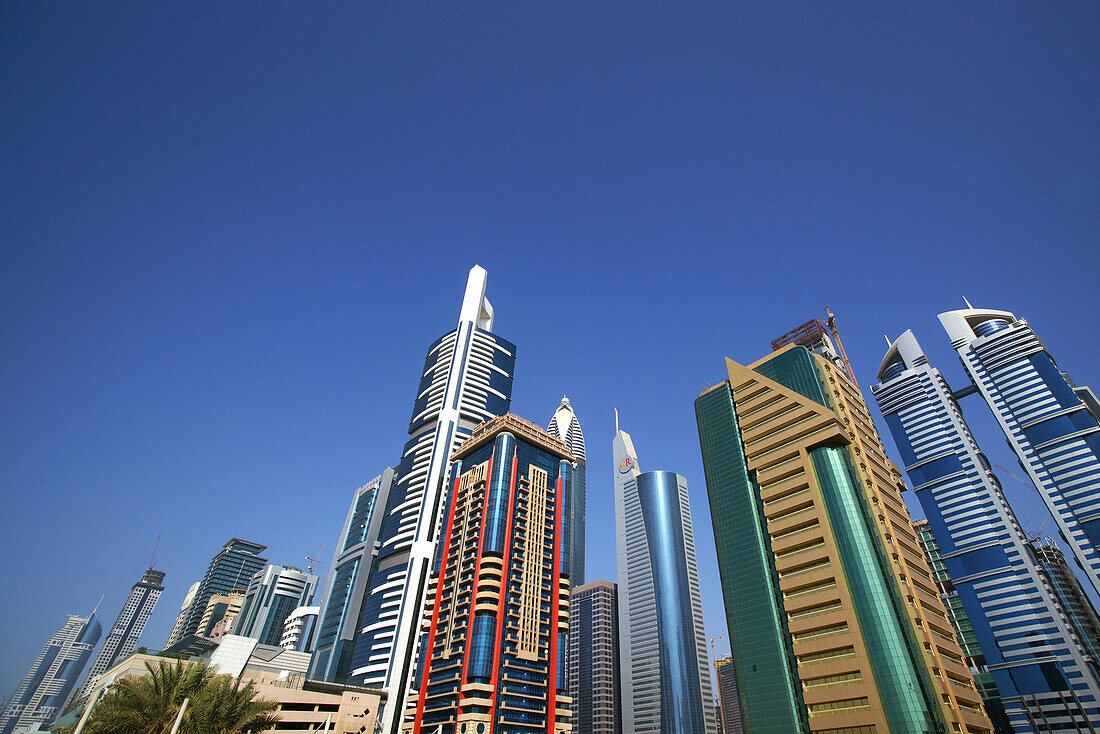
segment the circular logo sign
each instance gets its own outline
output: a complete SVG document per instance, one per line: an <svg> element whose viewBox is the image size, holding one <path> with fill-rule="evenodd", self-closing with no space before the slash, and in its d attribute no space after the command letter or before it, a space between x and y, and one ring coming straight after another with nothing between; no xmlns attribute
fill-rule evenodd
<svg viewBox="0 0 1100 734"><path fill-rule="evenodd" d="M628 473L634 465L634 459L628 455L619 465L619 473Z"/></svg>

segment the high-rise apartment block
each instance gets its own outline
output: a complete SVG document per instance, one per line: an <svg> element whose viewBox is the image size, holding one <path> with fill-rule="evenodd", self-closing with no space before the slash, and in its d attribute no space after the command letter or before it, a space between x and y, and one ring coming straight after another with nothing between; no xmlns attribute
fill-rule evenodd
<svg viewBox="0 0 1100 734"><path fill-rule="evenodd" d="M717 729L702 613L697 566L686 479L669 471L641 472L630 435L619 429L616 412L616 432L613 444L619 603L620 664L623 734L664 734L675 732L715 734Z"/></svg>
<svg viewBox="0 0 1100 734"><path fill-rule="evenodd" d="M202 617L196 634L204 637L217 638L228 633L233 629L245 599L245 589L239 589L226 594L215 594L210 597Z"/></svg>
<svg viewBox="0 0 1100 734"><path fill-rule="evenodd" d="M382 734L397 734L415 676L432 563L441 534L451 454L478 424L506 413L509 409L516 347L492 333L494 312L485 296L486 272L476 265L470 272L457 328L440 337L429 348L413 407L408 439L397 467L380 532L380 548L361 615L362 626L353 652L349 683L385 689L388 701L382 716Z"/></svg>
<svg viewBox="0 0 1100 734"><path fill-rule="evenodd" d="M237 538L233 538L225 544L222 550L213 558L188 610L186 620L180 629L175 643L186 637L200 633L199 626L210 599L215 594L228 594L238 589L244 588L255 574L263 568L267 561L259 555L265 550L266 546Z"/></svg>
<svg viewBox="0 0 1100 734"><path fill-rule="evenodd" d="M564 567L564 526L576 459L563 442L523 419L507 413L476 428L454 454L442 541L435 566L430 621L419 688L405 716L405 731L452 734L543 732L550 734L570 731L570 702L567 689L567 639L569 631L569 580Z"/></svg>
<svg viewBox="0 0 1100 734"><path fill-rule="evenodd" d="M716 661L715 665L719 699L720 713L720 734L743 734L743 728L741 719L735 668L731 657L727 657L721 660Z"/></svg>
<svg viewBox="0 0 1100 734"><path fill-rule="evenodd" d="M564 567L568 569L574 588L584 584L585 552L585 523L586 503L585 484L586 466L584 437L578 420L567 397L563 397L561 403L551 419L547 431L550 435L563 440L576 460L572 486L572 495L568 504L569 514L565 519L565 554Z"/></svg>
<svg viewBox="0 0 1100 734"><path fill-rule="evenodd" d="M88 617L70 616L64 626L50 638L0 715L0 734L12 734L16 732L47 732L72 691L101 635L102 629L94 612Z"/></svg>
<svg viewBox="0 0 1100 734"><path fill-rule="evenodd" d="M622 734L621 711L617 585L602 579L573 588L570 598L569 658L568 672L570 697L572 702L571 722L573 734Z"/></svg>
<svg viewBox="0 0 1100 734"><path fill-rule="evenodd" d="M800 343L789 343L748 367L726 359L727 379L698 396L695 405L731 646L745 730L758 734L802 734L806 732L987 733L993 730L903 503L901 474L887 458L859 390L825 333L816 333L809 350Z"/></svg>
<svg viewBox="0 0 1100 734"><path fill-rule="evenodd" d="M337 544L322 601L309 677L313 680L342 683L346 682L350 671L352 657L361 629L376 620L362 616L383 515L393 483L394 471L388 467L384 473L356 490Z"/></svg>
<svg viewBox="0 0 1100 734"><path fill-rule="evenodd" d="M1052 592L1057 599L1081 645L1092 659L1100 664L1100 620L1092 603L1075 575L1062 551L1052 539L1048 538L1041 542L1033 542L1031 546L1035 554L1040 569Z"/></svg>
<svg viewBox="0 0 1100 734"><path fill-rule="evenodd" d="M98 677L117 662L133 652L148 620L164 588L162 584L165 574L150 567L144 573L141 579L133 585L131 592L90 669L80 695L87 696Z"/></svg>
<svg viewBox="0 0 1100 734"><path fill-rule="evenodd" d="M1017 458L1042 496L1059 529L1095 591L1100 594L1100 415L1095 397L1087 387L1077 387L1057 365L1053 357L1026 321L1007 311L967 308L938 315L975 388L992 410Z"/></svg>
<svg viewBox="0 0 1100 734"><path fill-rule="evenodd" d="M181 605L180 610L171 632L164 645L165 648L169 648L178 642L183 637L183 631L186 626L191 607L197 595L202 583L201 581L195 581L189 588Z"/></svg>
<svg viewBox="0 0 1100 734"><path fill-rule="evenodd" d="M299 569L269 564L254 575L249 582L242 607L234 627L234 634L257 639L261 645L279 646L285 622L293 611L312 602L319 580L317 576Z"/></svg>
<svg viewBox="0 0 1100 734"><path fill-rule="evenodd" d="M1059 731L1096 721L1100 690L1092 658L1073 635L1061 606L1042 579L1036 560L985 455L980 451L944 378L928 361L911 330L906 332L888 347L872 391L897 446L957 597L973 630L1009 721L1017 732ZM991 702L993 719L1000 719L995 704Z"/></svg>
<svg viewBox="0 0 1100 734"><path fill-rule="evenodd" d="M312 646L316 623L319 612L319 606L300 606L292 611L285 620L279 646L285 649L309 653L313 652Z"/></svg>

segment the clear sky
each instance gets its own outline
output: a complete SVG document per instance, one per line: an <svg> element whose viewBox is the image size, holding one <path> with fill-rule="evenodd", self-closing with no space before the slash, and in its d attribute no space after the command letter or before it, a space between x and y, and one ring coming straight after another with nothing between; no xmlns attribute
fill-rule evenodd
<svg viewBox="0 0 1100 734"><path fill-rule="evenodd" d="M6 3L0 11L0 588L0 696L9 696L46 639L70 613L88 613L102 596L101 618L109 627L161 534L157 561L167 588L141 642L161 647L188 587L233 535L268 544L271 562L304 566L307 553L329 561L354 489L398 460L426 347L456 324L467 270L476 262L487 268L498 333L518 345L513 410L543 425L568 393L588 444L588 574L615 578L610 449L616 406L644 468L677 470L690 482L708 633L726 635L692 400L723 377L723 356L747 363L767 353L769 340L832 306L862 385L870 384L889 336L913 327L930 357L957 386L963 373L935 316L970 301L1024 315L1077 382L1100 384L1097 317L1100 312L1100 6L1095 3L696 3L409 4L405 3ZM1008 467L1015 464L981 405L966 403L986 452ZM1011 500L1034 497L1004 477Z"/></svg>

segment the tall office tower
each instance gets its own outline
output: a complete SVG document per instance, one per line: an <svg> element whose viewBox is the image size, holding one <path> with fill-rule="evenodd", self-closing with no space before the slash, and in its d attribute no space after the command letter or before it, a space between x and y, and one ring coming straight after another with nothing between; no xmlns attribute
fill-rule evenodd
<svg viewBox="0 0 1100 734"><path fill-rule="evenodd" d="M148 620L164 588L162 584L165 573L149 567L138 582L134 584L127 600L110 631L105 642L92 665L80 694L82 698L89 693L99 675L133 652Z"/></svg>
<svg viewBox="0 0 1100 734"><path fill-rule="evenodd" d="M361 619L364 601L385 508L393 482L394 470L388 467L384 473L356 490L338 541L322 602L309 673L310 680L343 683L347 681L353 652L361 628L373 620Z"/></svg>
<svg viewBox="0 0 1100 734"><path fill-rule="evenodd" d="M569 692L572 702L571 724L574 734L622 734L621 712L617 589L616 584L601 579L573 588L570 598L569 662Z"/></svg>
<svg viewBox="0 0 1100 734"><path fill-rule="evenodd" d="M550 421L547 431L550 435L559 438L566 443L576 460L573 485L573 494L569 502L569 515L566 519L565 532L565 547L567 551L567 559L566 566L569 570L572 584L575 588L584 584L585 552L585 518L586 508L585 475L586 471L584 438L578 421L567 397L563 396L561 403Z"/></svg>
<svg viewBox="0 0 1100 734"><path fill-rule="evenodd" d="M721 716L720 721L720 734L743 734L743 728L741 720L735 669L731 656L715 662Z"/></svg>
<svg viewBox="0 0 1100 734"><path fill-rule="evenodd" d="M234 634L257 639L259 644L275 646L279 645L287 618L298 607L307 606L312 602L319 580L315 574L303 572L299 569L272 564L268 564L254 575L249 582L241 611L234 626Z"/></svg>
<svg viewBox="0 0 1100 734"><path fill-rule="evenodd" d="M180 607L180 611L174 624L171 632L164 645L165 648L171 647L182 638L184 629L187 622L190 609L196 597L202 582L197 580L190 586L183 602Z"/></svg>
<svg viewBox="0 0 1100 734"><path fill-rule="evenodd" d="M842 731L900 734L948 731L986 734L992 730L903 502L901 474L886 457L858 388L842 369L827 337L822 336L814 353L793 342L747 367L726 359L728 379L699 395L695 404L730 639L745 729L755 734Z"/></svg>
<svg viewBox="0 0 1100 734"><path fill-rule="evenodd" d="M716 734L717 728L701 607L697 567L686 479L669 471L640 471L630 435L619 429L616 411L616 432L613 442L618 588L622 719L624 734Z"/></svg>
<svg viewBox="0 0 1100 734"><path fill-rule="evenodd" d="M515 346L493 334L493 308L485 297L486 271L477 265L470 271L457 327L430 345L409 424L409 436L398 465L379 536L381 544L361 615L362 625L352 658L349 683L386 689L388 699L382 714L382 734L397 734L416 671L431 566L440 534L451 454L479 423L508 412L515 358Z"/></svg>
<svg viewBox="0 0 1100 734"><path fill-rule="evenodd" d="M302 606L293 610L285 620L279 646L283 648L303 652L312 653L312 639L319 612L319 606Z"/></svg>
<svg viewBox="0 0 1100 734"><path fill-rule="evenodd" d="M453 482L446 504L446 520L433 582L432 607L419 690L406 713L405 729L416 734L468 734L498 732L569 732L570 701L567 692L567 639L569 631L569 582L564 565L564 525L575 459L563 442L519 417L508 414L480 425L453 455Z"/></svg>
<svg viewBox="0 0 1100 734"><path fill-rule="evenodd" d="M897 446L947 570L981 646L982 652L996 683L1008 719L1017 732L1048 731L1090 720L1098 725L1100 689L1090 658L1069 630L1059 604L1044 585L1024 535L987 461L971 434L943 376L931 366L911 331L906 332L888 348L872 390Z"/></svg>
<svg viewBox="0 0 1100 734"><path fill-rule="evenodd" d="M938 315L973 384L995 415L1009 443L1039 492L1093 588L1100 594L1100 413L1090 389L1076 386L1058 368L1052 356L1025 321L1008 312L968 308Z"/></svg>
<svg viewBox="0 0 1100 734"><path fill-rule="evenodd" d="M1100 621L1094 607L1068 563L1066 557L1052 539L1048 538L1044 542L1031 544L1044 577L1065 613L1072 628L1082 645L1094 661L1100 661Z"/></svg>
<svg viewBox="0 0 1100 734"><path fill-rule="evenodd" d="M58 715L81 674L102 632L94 611L89 617L70 616L64 626L50 638L0 715L0 734L11 734L15 732L46 732Z"/></svg>
<svg viewBox="0 0 1100 734"><path fill-rule="evenodd" d="M964 655L964 659L971 671L996 734L1014 734L1004 710L1004 706L994 679L989 671L976 634L967 614L965 606L951 579L928 521L922 518L913 523L923 551Z"/></svg>
<svg viewBox="0 0 1100 734"><path fill-rule="evenodd" d="M254 574L263 568L267 560L259 556L266 546L234 537L224 545L222 550L214 556L187 612L187 617L176 642L187 636L199 633L199 626L210 599L215 594L228 594L237 589L245 587Z"/></svg>
<svg viewBox="0 0 1100 734"><path fill-rule="evenodd" d="M208 637L215 637L214 631L220 623L224 622L223 628L227 630L232 628L245 600L245 589L232 590L229 594L215 594L210 597L196 633L201 636Z"/></svg>

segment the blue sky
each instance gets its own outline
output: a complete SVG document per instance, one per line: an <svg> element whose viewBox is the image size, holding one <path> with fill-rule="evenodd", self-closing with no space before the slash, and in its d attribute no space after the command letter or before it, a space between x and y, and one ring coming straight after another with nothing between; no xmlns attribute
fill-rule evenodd
<svg viewBox="0 0 1100 734"><path fill-rule="evenodd" d="M957 385L963 374L935 316L970 301L1024 315L1077 382L1100 384L1095 320L1100 308L1100 8L1095 4L625 4L70 4L7 3L0 10L0 524L5 559L0 572L0 695L9 696L46 639L70 613L88 613L102 595L101 617L109 626L161 534L157 563L168 586L142 641L160 647L187 589L226 540L235 535L267 544L272 562L304 566L306 554L330 558L352 491L399 458L425 348L456 324L467 269L485 266L499 333L519 346L512 409L545 424L564 393L571 397L589 444L588 575L615 577L610 445L616 406L646 469L674 469L690 481L708 633L726 635L693 410L694 396L723 377L723 356L747 363L767 353L769 340L832 306L860 381L868 386L890 336L912 327L934 363ZM1001 464L1015 465L982 405L966 404L983 447ZM1033 494L1004 478L1009 497L1042 518Z"/></svg>

